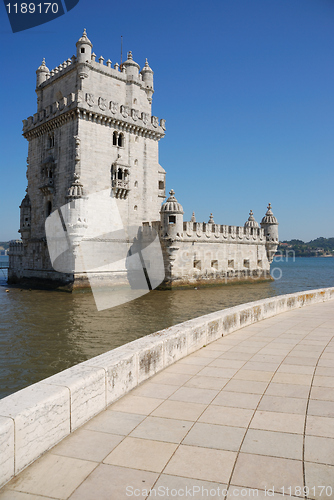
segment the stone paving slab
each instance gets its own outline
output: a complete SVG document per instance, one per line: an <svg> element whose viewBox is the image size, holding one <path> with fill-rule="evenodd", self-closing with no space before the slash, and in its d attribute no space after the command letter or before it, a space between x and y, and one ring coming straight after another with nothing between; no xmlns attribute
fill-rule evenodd
<svg viewBox="0 0 334 500"><path fill-rule="evenodd" d="M325 302L284 313L239 330L182 359L142 384L77 430L23 471L0 490L0 500L38 500L42 499L75 500L120 500L130 498L188 498L203 499L235 497L269 499L304 498L314 500L334 500L334 302Z"/></svg>

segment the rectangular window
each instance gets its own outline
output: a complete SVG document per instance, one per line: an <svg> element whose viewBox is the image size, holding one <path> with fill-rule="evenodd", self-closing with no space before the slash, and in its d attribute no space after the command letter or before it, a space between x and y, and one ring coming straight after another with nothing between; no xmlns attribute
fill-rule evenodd
<svg viewBox="0 0 334 500"><path fill-rule="evenodd" d="M174 215L170 215L169 218L169 224L173 224L176 223L176 216Z"/></svg>
<svg viewBox="0 0 334 500"><path fill-rule="evenodd" d="M262 268L262 260L258 260L258 261L257 264L258 262L258 267Z"/></svg>
<svg viewBox="0 0 334 500"><path fill-rule="evenodd" d="M194 261L193 265L195 269L201 270L201 261L199 260L194 260Z"/></svg>
<svg viewBox="0 0 334 500"><path fill-rule="evenodd" d="M212 260L211 263L211 267L215 269L216 270L218 270L218 260Z"/></svg>
<svg viewBox="0 0 334 500"><path fill-rule="evenodd" d="M228 260L228 267L230 268L234 268L234 260Z"/></svg>
<svg viewBox="0 0 334 500"><path fill-rule="evenodd" d="M245 268L249 268L250 266L250 261L248 259L244 259L244 263L243 263Z"/></svg>

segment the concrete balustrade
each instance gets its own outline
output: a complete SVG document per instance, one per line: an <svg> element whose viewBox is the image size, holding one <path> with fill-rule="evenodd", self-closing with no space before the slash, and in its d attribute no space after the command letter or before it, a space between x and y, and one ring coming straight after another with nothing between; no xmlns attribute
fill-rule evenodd
<svg viewBox="0 0 334 500"><path fill-rule="evenodd" d="M280 296L244 304L196 318L144 337L84 362L0 400L0 487L50 448L87 421L142 382L178 360L214 341L241 328L286 311L309 305L334 299L334 287Z"/></svg>

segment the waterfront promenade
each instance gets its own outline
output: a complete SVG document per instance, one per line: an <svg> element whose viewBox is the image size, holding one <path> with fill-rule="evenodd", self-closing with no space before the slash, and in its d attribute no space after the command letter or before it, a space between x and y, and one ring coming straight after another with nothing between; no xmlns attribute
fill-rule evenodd
<svg viewBox="0 0 334 500"><path fill-rule="evenodd" d="M227 488L229 496L272 498L283 498L281 494L314 499L334 498L334 301L329 301L289 311L243 328L208 345L175 363L137 387L73 433L27 468L0 490L0 500L64 499L89 500L147 498L147 490L153 489L150 498L224 498Z"/></svg>

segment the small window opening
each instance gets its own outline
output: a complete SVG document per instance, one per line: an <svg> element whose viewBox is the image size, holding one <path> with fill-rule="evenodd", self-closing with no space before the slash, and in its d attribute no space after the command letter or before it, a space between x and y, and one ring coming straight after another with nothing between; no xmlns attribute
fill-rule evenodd
<svg viewBox="0 0 334 500"><path fill-rule="evenodd" d="M118 145L119 147L123 147L124 145L124 138L123 134L120 134L118 138Z"/></svg>
<svg viewBox="0 0 334 500"><path fill-rule="evenodd" d="M116 146L117 144L117 134L115 131L113 134L113 145Z"/></svg>
<svg viewBox="0 0 334 500"><path fill-rule="evenodd" d="M230 268L234 268L234 260L228 260L228 267Z"/></svg>
<svg viewBox="0 0 334 500"><path fill-rule="evenodd" d="M51 214L52 210L52 205L51 201L48 201L46 207L46 211L47 217Z"/></svg>
<svg viewBox="0 0 334 500"><path fill-rule="evenodd" d="M55 142L54 135L50 135L48 138L48 144L49 148L54 147Z"/></svg>
<svg viewBox="0 0 334 500"><path fill-rule="evenodd" d="M212 260L211 263L211 267L215 269L216 270L218 270L218 260Z"/></svg>
<svg viewBox="0 0 334 500"><path fill-rule="evenodd" d="M262 268L262 260L258 260L258 267Z"/></svg>
<svg viewBox="0 0 334 500"><path fill-rule="evenodd" d="M250 261L248 259L244 259L244 263L243 261L244 267L249 268L250 266Z"/></svg>
<svg viewBox="0 0 334 500"><path fill-rule="evenodd" d="M194 268L200 270L201 270L201 261L199 260L194 260L193 265Z"/></svg>
<svg viewBox="0 0 334 500"><path fill-rule="evenodd" d="M118 170L117 177L119 180L122 180L123 176L122 174L122 170Z"/></svg>
<svg viewBox="0 0 334 500"><path fill-rule="evenodd" d="M164 181L159 181L159 189L162 190L164 189Z"/></svg>
<svg viewBox="0 0 334 500"><path fill-rule="evenodd" d="M81 53L85 53L85 48L81 48Z"/></svg>
<svg viewBox="0 0 334 500"><path fill-rule="evenodd" d="M176 216L174 215L170 215L169 218L169 224L173 224L176 223Z"/></svg>

